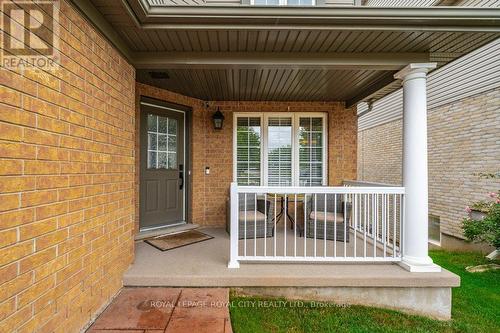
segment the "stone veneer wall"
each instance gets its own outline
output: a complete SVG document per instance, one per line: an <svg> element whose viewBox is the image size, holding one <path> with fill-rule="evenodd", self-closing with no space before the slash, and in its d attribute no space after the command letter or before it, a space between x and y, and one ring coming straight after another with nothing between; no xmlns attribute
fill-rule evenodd
<svg viewBox="0 0 500 333"><path fill-rule="evenodd" d="M191 128L192 132L191 154L192 164L191 182L192 222L202 225L212 225L221 226L225 224L226 206L226 200L229 194L229 187L232 180L233 156L232 148L233 132L232 112L328 112L329 168L328 176L330 185L340 185L343 179L356 179L356 154L357 145L355 108L345 109L342 102L275 102L241 101L208 102L208 109L203 101L188 97L155 87L137 83L136 90L136 100L139 101L141 95L192 107L193 111ZM218 131L214 130L211 118L218 106L225 117L223 129ZM210 175L205 175L204 171L206 166L210 167ZM138 191L138 174L136 178L136 191ZM137 219L136 228L138 228L138 215ZM137 136L136 147L139 144ZM138 206L135 213L138 214ZM139 161L136 159L137 166Z"/></svg>
<svg viewBox="0 0 500 333"><path fill-rule="evenodd" d="M442 233L463 239L460 222L466 215L464 207L472 202L486 199L487 192L496 191L500 188L500 180L481 179L473 174L479 172L498 172L500 164L499 136L500 124L500 90L497 89L436 108L428 110L429 194L429 213L440 217ZM358 175L360 180L397 184L401 184L402 148L402 121L400 119L358 132Z"/></svg>
<svg viewBox="0 0 500 333"><path fill-rule="evenodd" d="M0 332L78 332L106 305L122 286L123 273L133 259L134 193L134 100L135 70L83 17L64 0L59 3L61 68L53 71L15 70L0 69Z"/></svg>

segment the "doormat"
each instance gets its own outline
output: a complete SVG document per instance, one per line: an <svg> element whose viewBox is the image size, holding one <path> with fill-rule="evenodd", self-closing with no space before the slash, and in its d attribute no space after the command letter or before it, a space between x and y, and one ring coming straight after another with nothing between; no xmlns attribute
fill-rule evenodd
<svg viewBox="0 0 500 333"><path fill-rule="evenodd" d="M162 251L166 251L204 241L215 238L196 230L190 230L188 231L182 232L163 236L159 236L155 238L146 239L145 242L154 247Z"/></svg>

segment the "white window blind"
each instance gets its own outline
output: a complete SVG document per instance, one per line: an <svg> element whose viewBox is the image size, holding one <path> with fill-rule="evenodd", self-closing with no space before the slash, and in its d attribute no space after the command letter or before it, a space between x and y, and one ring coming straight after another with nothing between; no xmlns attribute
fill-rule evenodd
<svg viewBox="0 0 500 333"><path fill-rule="evenodd" d="M323 141L324 136L323 129L323 118L317 117L300 117L298 133L299 137L299 186L318 186L322 185L323 179L323 164L324 166Z"/></svg>
<svg viewBox="0 0 500 333"><path fill-rule="evenodd" d="M254 5L276 5L276 6L280 4L279 0L254 0Z"/></svg>
<svg viewBox="0 0 500 333"><path fill-rule="evenodd" d="M269 117L267 127L268 138L267 147L268 173L268 186L292 186L292 117Z"/></svg>
<svg viewBox="0 0 500 333"><path fill-rule="evenodd" d="M260 185L261 179L261 117L237 117L237 134L236 146L237 154L236 158L237 162L236 171L237 183L240 185Z"/></svg>
<svg viewBox="0 0 500 333"><path fill-rule="evenodd" d="M316 4L316 0L250 0L250 4L258 6L312 6Z"/></svg>
<svg viewBox="0 0 500 333"><path fill-rule="evenodd" d="M287 5L292 6L309 6L314 5L314 1L312 0L287 0L286 3Z"/></svg>

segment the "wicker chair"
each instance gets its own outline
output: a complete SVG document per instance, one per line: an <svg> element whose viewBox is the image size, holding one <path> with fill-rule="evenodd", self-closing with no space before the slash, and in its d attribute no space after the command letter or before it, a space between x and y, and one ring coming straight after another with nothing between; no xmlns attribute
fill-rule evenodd
<svg viewBox="0 0 500 333"><path fill-rule="evenodd" d="M274 225L273 221L274 211L274 204L269 200L260 199L258 195L256 200L256 194L250 193L246 195L246 206L245 203L245 194L239 193L239 200L238 238L241 239L248 238L246 239L269 237L274 237ZM230 232L230 210L231 204L228 198L226 208L226 229L229 234ZM255 203L257 203L257 206L255 210ZM245 233L245 224L246 226L246 236Z"/></svg>
<svg viewBox="0 0 500 333"><path fill-rule="evenodd" d="M307 201L306 214L307 218L305 224L306 237L310 238L325 239L324 233L325 231L325 219L326 221L326 240L334 240L334 233L335 229L334 225L336 220L336 240L349 242L349 224L351 216L351 203L345 203L344 205L343 195L337 195L336 218L335 217L335 207L334 196L333 194L327 195L326 210L326 216L325 213L325 194L318 194L314 195L308 196ZM346 228L345 239L344 238L344 227ZM346 214L344 214L344 209L346 209Z"/></svg>

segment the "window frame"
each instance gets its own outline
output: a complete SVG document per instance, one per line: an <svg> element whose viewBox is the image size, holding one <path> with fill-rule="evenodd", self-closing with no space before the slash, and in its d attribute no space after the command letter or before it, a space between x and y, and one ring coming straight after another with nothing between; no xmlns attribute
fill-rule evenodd
<svg viewBox="0 0 500 333"><path fill-rule="evenodd" d="M428 236L428 241L429 243L437 246L441 246L442 235L441 228L441 217L437 215L432 214L428 214L428 229L430 229L431 220L434 219L438 221L439 229L439 240L433 239L431 239L430 234L430 232Z"/></svg>
<svg viewBox="0 0 500 333"><path fill-rule="evenodd" d="M322 152L323 152L322 171L323 177L322 182L322 186L328 185L328 115L324 112L233 112L233 182L237 182L237 121L238 117L251 117L260 118L261 128L260 159L261 167L260 186L268 186L268 158L267 154L268 146L268 119L274 117L292 117L292 186L299 186L299 132L298 130L300 117L313 118L322 118L322 129L323 133Z"/></svg>

